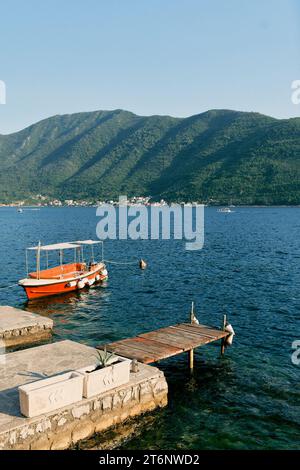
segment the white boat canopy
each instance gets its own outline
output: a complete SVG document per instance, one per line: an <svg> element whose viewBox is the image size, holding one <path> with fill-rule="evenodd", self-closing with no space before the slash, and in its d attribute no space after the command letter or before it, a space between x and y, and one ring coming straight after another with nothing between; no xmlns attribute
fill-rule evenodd
<svg viewBox="0 0 300 470"><path fill-rule="evenodd" d="M74 242L75 244L84 245L90 245L99 244L103 243L103 241L85 240L83 241L78 241Z"/></svg>
<svg viewBox="0 0 300 470"><path fill-rule="evenodd" d="M39 250L43 251L62 250L78 248L82 247L81 246L80 244L65 242L66 243L62 243L54 244L37 246L28 248L28 250L36 250L41 249Z"/></svg>

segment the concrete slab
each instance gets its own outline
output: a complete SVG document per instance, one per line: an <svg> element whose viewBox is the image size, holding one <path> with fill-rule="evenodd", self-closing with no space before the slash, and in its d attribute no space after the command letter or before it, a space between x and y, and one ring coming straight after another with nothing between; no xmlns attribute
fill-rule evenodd
<svg viewBox="0 0 300 470"><path fill-rule="evenodd" d="M87 366L94 361L97 351L92 347L66 340L6 354L4 363L0 364L0 449L63 449L95 433L106 429L127 419L158 407L165 406L167 402L167 384L163 373L157 368L139 363L139 372L130 374L130 382L103 394L87 399L68 406L34 418L26 418L21 415L19 405L18 386L59 373L66 372Z"/></svg>
<svg viewBox="0 0 300 470"><path fill-rule="evenodd" d="M39 315L9 306L0 306L0 347L10 347L25 344L32 343L49 338L52 334L53 320Z"/></svg>

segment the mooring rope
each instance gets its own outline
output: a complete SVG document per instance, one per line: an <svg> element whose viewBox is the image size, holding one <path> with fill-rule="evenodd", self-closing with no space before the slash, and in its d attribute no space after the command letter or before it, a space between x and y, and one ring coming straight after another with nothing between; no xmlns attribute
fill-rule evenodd
<svg viewBox="0 0 300 470"><path fill-rule="evenodd" d="M12 285L6 286L0 286L0 289L7 289L18 286L15 284Z"/></svg>
<svg viewBox="0 0 300 470"><path fill-rule="evenodd" d="M102 260L106 263L120 265L133 265L138 263L138 261L130 262L120 262L109 260Z"/></svg>

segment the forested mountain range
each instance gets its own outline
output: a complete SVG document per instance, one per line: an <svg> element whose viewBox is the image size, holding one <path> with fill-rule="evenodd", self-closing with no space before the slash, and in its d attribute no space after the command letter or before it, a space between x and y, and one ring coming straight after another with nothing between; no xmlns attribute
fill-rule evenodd
<svg viewBox="0 0 300 470"><path fill-rule="evenodd" d="M0 202L9 202L24 198L31 198L38 194L63 199L85 199L94 200L116 198L121 194L129 196L138 195L150 195L156 200L162 198L172 201L196 201L219 204L300 204L300 118L280 120L256 113L221 110L213 110L186 118L177 118L166 116L139 116L125 110L113 110L54 116L39 122L21 131L8 135L0 135Z"/></svg>

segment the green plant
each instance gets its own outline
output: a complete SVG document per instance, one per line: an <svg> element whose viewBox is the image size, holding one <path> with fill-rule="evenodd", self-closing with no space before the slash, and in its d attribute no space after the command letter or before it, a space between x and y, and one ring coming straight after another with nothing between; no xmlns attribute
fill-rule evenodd
<svg viewBox="0 0 300 470"><path fill-rule="evenodd" d="M102 368L104 368L108 366L112 359L114 359L116 356L114 354L107 351L106 346L105 346L103 351L97 351L97 355L98 365Z"/></svg>

